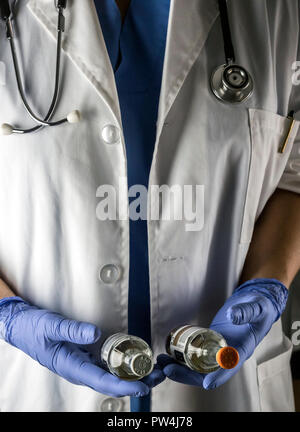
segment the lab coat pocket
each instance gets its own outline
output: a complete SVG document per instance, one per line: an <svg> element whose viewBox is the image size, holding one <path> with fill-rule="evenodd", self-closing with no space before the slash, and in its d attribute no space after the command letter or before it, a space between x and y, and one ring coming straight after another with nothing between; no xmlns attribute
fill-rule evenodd
<svg viewBox="0 0 300 432"><path fill-rule="evenodd" d="M245 198L240 239L240 243L250 243L253 232L254 225L268 200L277 187L287 164L300 123L299 121L295 121L291 130L291 119L271 112L257 109L249 109L250 147L250 152L247 191ZM279 152L286 140L286 145L283 153Z"/></svg>
<svg viewBox="0 0 300 432"><path fill-rule="evenodd" d="M290 361L293 345L289 339L284 335L284 343L283 352L276 356L257 365L257 371L260 402L261 411L266 412L285 412L294 411L294 401L292 385L292 380L290 366Z"/></svg>

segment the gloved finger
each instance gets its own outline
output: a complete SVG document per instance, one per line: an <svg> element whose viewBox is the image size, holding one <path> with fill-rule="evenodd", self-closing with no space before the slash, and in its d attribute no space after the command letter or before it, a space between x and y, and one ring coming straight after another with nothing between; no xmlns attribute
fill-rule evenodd
<svg viewBox="0 0 300 432"><path fill-rule="evenodd" d="M177 382L184 384L198 386L202 386L203 380L203 375L195 371L193 371L184 366L179 365L174 363L167 366L163 370L166 376L170 379Z"/></svg>
<svg viewBox="0 0 300 432"><path fill-rule="evenodd" d="M250 323L254 323L261 319L263 313L264 313L262 305L259 301L254 301L252 302L242 303L234 305L229 308L226 313L227 319L236 325L240 325Z"/></svg>
<svg viewBox="0 0 300 432"><path fill-rule="evenodd" d="M95 343L100 338L101 334L100 329L93 324L60 318L54 317L56 318L51 319L46 322L46 327L47 337L51 340L55 342L59 342L64 341L82 345Z"/></svg>
<svg viewBox="0 0 300 432"><path fill-rule="evenodd" d="M175 360L171 357L169 355L163 354L159 354L157 358L157 362L158 366L162 369L166 366L170 364L174 364L175 363L177 364Z"/></svg>
<svg viewBox="0 0 300 432"><path fill-rule="evenodd" d="M210 373L206 375L203 381L203 388L207 390L215 389L216 388L226 383L231 377L237 373L240 368L241 368L242 364L238 365L233 369L229 370L222 369L218 369L217 371Z"/></svg>
<svg viewBox="0 0 300 432"><path fill-rule="evenodd" d="M189 385L202 386L203 380L203 375L197 372L191 370L187 367L179 364L175 362L172 358L163 354L159 356L157 360L160 366L164 365L163 370L164 374L170 379L177 382Z"/></svg>
<svg viewBox="0 0 300 432"><path fill-rule="evenodd" d="M152 388L158 385L165 380L166 377L159 365L155 365L155 366L152 372L147 376L140 381L144 382L149 388Z"/></svg>
<svg viewBox="0 0 300 432"><path fill-rule="evenodd" d="M123 380L109 373L95 365L91 363L85 362L80 367L78 372L77 379L83 384L91 388L100 393L105 394L109 396L116 397L130 396L141 397L146 396L150 390L148 386L144 383L140 381L133 381L131 382Z"/></svg>
<svg viewBox="0 0 300 432"><path fill-rule="evenodd" d="M203 382L203 388L207 390L213 389L218 387L222 385L227 382L230 378L236 374L242 366L244 362L246 359L246 354L245 350L241 347L237 347L240 357L239 363L238 364L235 368L228 370L220 368L217 371L209 373L210 374L205 375Z"/></svg>

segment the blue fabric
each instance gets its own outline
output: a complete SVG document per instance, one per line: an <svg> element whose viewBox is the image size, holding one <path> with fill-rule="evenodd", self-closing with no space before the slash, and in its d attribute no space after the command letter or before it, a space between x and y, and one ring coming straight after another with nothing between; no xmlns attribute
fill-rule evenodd
<svg viewBox="0 0 300 432"><path fill-rule="evenodd" d="M115 75L120 104L127 156L128 170L128 186L141 185L148 187L148 182L156 135L156 125L165 49L170 4L170 0L132 0L122 27L121 17L115 0L95 0L101 26L107 48ZM128 327L129 333L141 337L151 345L150 301L147 236L147 222L143 220L134 221L130 220L130 263L129 286ZM150 411L150 398L131 399L131 411Z"/></svg>
<svg viewBox="0 0 300 432"><path fill-rule="evenodd" d="M213 389L222 385L226 382L235 374L239 371L245 361L251 356L258 345L270 330L275 321L279 319L286 305L288 294L287 288L279 281L275 279L268 279L261 278L248 281L237 288L231 296L217 313L210 326L211 329L223 335L228 344L236 348L239 353L239 363L234 369L226 370L220 368L216 371L206 375L198 373L178 364L168 356L163 354L158 357L158 363L163 369L166 376L175 381L190 385L200 386L206 389Z"/></svg>

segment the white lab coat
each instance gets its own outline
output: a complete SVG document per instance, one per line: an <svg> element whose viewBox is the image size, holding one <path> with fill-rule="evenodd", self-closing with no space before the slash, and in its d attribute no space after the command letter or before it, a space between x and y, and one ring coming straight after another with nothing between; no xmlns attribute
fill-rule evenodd
<svg viewBox="0 0 300 432"><path fill-rule="evenodd" d="M191 323L207 326L237 284L249 246L255 221L278 185L284 189L300 193L300 153L299 120L295 125L283 156L277 152L287 133L290 122L286 117L289 110L300 111L300 87L292 85L292 64L299 56L299 0L267 0L229 1L230 20L238 62L251 72L255 85L254 95L241 105L225 105L216 100L209 88L209 77L214 68L224 62L223 43L217 2L213 0L172 0L155 147L149 185L205 185L205 222L202 231L186 232L185 221L149 221L149 247L153 349L156 355L163 352L166 335L174 326ZM98 186L106 184L119 186L119 177L126 177L126 155L114 76L92 0L70 0L66 15L66 32L63 48L62 92L56 118L64 117L72 109L79 108L82 112L82 123L44 129L35 135L0 137L0 269L2 276L18 294L37 306L53 310L70 318L92 322L102 329L104 337L118 331L127 331L128 270L129 266L129 220L100 221L96 216ZM294 409L289 364L292 343L283 335L279 320L253 355L230 381L219 389L208 391L167 380L152 391L152 411L290 411ZM73 385L60 378L5 342L0 340L0 411L129 411L129 398L113 399L87 388ZM30 101L42 116L47 112L53 89L56 45L55 41L57 16L52 0L18 1L18 33L26 90ZM9 47L1 26L0 57L6 73L1 86L0 123L8 122L18 126L31 126L32 122L24 111L17 91ZM106 273L112 280L107 284L99 272L103 266L119 270ZM119 195L122 211L127 210L127 194L121 189ZM113 145L106 141L112 126L116 126ZM149 209L158 204L150 199Z"/></svg>

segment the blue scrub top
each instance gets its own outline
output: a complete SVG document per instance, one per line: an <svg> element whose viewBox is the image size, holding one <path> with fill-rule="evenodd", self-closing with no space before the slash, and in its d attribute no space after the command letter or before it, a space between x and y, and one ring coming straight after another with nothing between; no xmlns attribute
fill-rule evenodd
<svg viewBox="0 0 300 432"><path fill-rule="evenodd" d="M95 0L96 5L103 34L115 76L120 105L127 156L128 172L128 187L135 185L144 185L147 189L156 135L156 125L167 34L170 0L132 0L123 24L121 18L120 12L115 0ZM147 231L147 220L130 220L130 261L129 282L128 333L141 337L151 345L150 300ZM150 411L150 397L145 398L131 398L131 411Z"/></svg>

